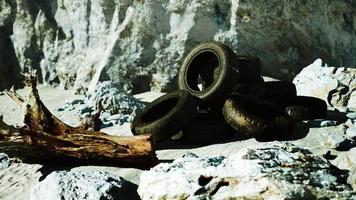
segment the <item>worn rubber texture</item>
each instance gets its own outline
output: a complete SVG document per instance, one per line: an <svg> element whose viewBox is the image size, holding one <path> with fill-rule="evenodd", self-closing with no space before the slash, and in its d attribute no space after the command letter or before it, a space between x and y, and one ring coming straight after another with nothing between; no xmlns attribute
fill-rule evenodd
<svg viewBox="0 0 356 200"><path fill-rule="evenodd" d="M327 116L327 105L325 101L321 99L313 97L305 96L286 96L282 98L275 97L275 98L272 97L268 99L270 102L275 104L286 111L294 120L300 121L314 119L325 119Z"/></svg>
<svg viewBox="0 0 356 200"><path fill-rule="evenodd" d="M188 54L183 62L179 72L178 81L178 88L186 91L199 98L212 104L220 104L222 105L232 90L232 86L238 82L240 76L237 68L238 64L237 58L234 52L227 46L221 43L215 42L207 42L196 47ZM200 89L198 85L201 80L204 86Z"/></svg>
<svg viewBox="0 0 356 200"><path fill-rule="evenodd" d="M232 94L240 94L256 96L258 97L266 95L265 94L265 83L262 77L258 77L256 80L252 81L246 81L240 82L235 85L233 91L232 89Z"/></svg>
<svg viewBox="0 0 356 200"><path fill-rule="evenodd" d="M159 142L163 140L168 139L182 129L183 127L194 119L197 109L196 98L191 95L187 92L182 90L180 90L167 94L155 100L143 109L144 110L135 117L131 125L131 130L134 135L148 134L152 134L154 137L156 142Z"/></svg>
<svg viewBox="0 0 356 200"><path fill-rule="evenodd" d="M235 135L232 133L236 132L230 125L225 122L222 115L217 115L210 113L197 113L197 114L193 121L186 126L182 131L183 135L181 139L182 143L191 144L204 145L216 143L230 138Z"/></svg>
<svg viewBox="0 0 356 200"><path fill-rule="evenodd" d="M255 98L247 96L239 95L234 95L229 98L225 103L223 107L222 112L226 122L238 131L250 137L254 137L258 140L265 141L269 141L278 139L282 139L286 137L292 133L294 126L294 122L292 118L280 108L268 102Z"/></svg>
<svg viewBox="0 0 356 200"><path fill-rule="evenodd" d="M239 71L241 74L241 80L246 82L251 81L257 80L260 77L261 73L261 62L259 58L254 56L246 55L237 55L238 62L239 66Z"/></svg>
<svg viewBox="0 0 356 200"><path fill-rule="evenodd" d="M273 97L280 96L278 97L292 96L296 96L297 94L295 84L291 83L293 82L283 81L272 81L268 82L265 82L265 96L268 97Z"/></svg>

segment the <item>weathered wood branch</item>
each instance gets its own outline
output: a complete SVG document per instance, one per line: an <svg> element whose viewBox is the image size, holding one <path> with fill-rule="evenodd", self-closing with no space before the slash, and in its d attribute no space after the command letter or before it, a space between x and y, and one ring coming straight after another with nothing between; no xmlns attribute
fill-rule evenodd
<svg viewBox="0 0 356 200"><path fill-rule="evenodd" d="M9 96L19 103L21 103L25 113L25 126L20 128L10 126L3 122L2 117L0 117L0 151L4 152L13 157L17 157L21 159L25 162L34 163L44 163L83 164L117 165L144 168L149 168L158 162L155 154L153 138L149 135L126 137L111 136L101 132L88 131L81 127L72 127L64 123L52 114L46 107L40 99L36 86L36 78L33 73L25 75L25 85L29 90L29 94L24 98L20 97L15 91L11 91Z"/></svg>

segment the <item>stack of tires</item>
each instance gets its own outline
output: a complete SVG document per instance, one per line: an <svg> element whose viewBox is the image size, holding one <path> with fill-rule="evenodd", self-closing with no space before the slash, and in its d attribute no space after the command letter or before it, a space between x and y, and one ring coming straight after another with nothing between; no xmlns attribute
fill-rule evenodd
<svg viewBox="0 0 356 200"><path fill-rule="evenodd" d="M134 135L147 134L152 134L157 142L169 139L178 132L183 131L182 141L186 143L199 144L206 144L220 141L237 134L266 141L286 138L293 130L295 121L299 121L318 118L324 118L326 114L326 104L323 100L311 97L296 96L296 89L293 83L282 81L265 82L261 75L261 62L257 57L236 55L231 49L222 43L214 42L207 42L196 47L187 55L180 68L178 80L178 90L167 94L155 100L133 119L131 129Z"/></svg>

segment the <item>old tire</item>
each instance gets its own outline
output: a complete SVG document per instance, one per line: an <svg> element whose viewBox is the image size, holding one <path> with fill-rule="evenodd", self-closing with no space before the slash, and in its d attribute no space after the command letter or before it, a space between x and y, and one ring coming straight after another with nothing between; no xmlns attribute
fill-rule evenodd
<svg viewBox="0 0 356 200"><path fill-rule="evenodd" d="M305 96L298 96L292 97L286 96L282 98L272 98L268 100L286 111L294 120L300 121L314 119L325 119L327 116L327 105L325 101L321 99L313 97Z"/></svg>
<svg viewBox="0 0 356 200"><path fill-rule="evenodd" d="M181 139L182 143L191 144L203 145L216 143L227 139L233 136L235 131L231 126L224 121L223 116L219 115L219 116L209 113L197 113L197 114L193 121L186 126L182 131L183 135Z"/></svg>
<svg viewBox="0 0 356 200"><path fill-rule="evenodd" d="M265 95L265 83L262 77L258 77L256 80L250 81L246 81L240 82L235 85L233 91L232 89L232 94L240 94L256 96L260 97Z"/></svg>
<svg viewBox="0 0 356 200"><path fill-rule="evenodd" d="M241 81L248 82L250 82L259 79L259 78L261 74L261 62L259 58L254 56L246 55L237 55L238 62L239 66L239 71L241 74Z"/></svg>
<svg viewBox="0 0 356 200"><path fill-rule="evenodd" d="M155 139L155 141L159 142L165 139L168 139L179 131L187 124L193 120L195 116L197 107L196 98L191 95L187 92L182 90L179 90L174 92L166 94L159 98L155 100L143 109L143 111L136 116L133 121L131 125L131 130L134 135L148 134L152 134Z"/></svg>
<svg viewBox="0 0 356 200"><path fill-rule="evenodd" d="M179 72L178 84L179 89L185 90L194 96L213 104L223 103L226 98L230 93L232 89L231 86L236 84L240 78L237 66L239 65L235 53L227 46L221 43L215 42L207 42L196 47L188 54L183 62ZM204 82L204 88L198 89L199 80Z"/></svg>
<svg viewBox="0 0 356 200"><path fill-rule="evenodd" d="M225 121L238 131L250 137L255 137L256 139L265 141L268 140L282 139L292 132L294 126L294 122L289 115L279 108L265 101L259 99L246 96L239 95L235 95L226 100L224 105L222 111Z"/></svg>
<svg viewBox="0 0 356 200"><path fill-rule="evenodd" d="M268 97L276 97L295 96L297 95L296 86L292 82L284 81L272 81L268 82L265 82L265 96Z"/></svg>

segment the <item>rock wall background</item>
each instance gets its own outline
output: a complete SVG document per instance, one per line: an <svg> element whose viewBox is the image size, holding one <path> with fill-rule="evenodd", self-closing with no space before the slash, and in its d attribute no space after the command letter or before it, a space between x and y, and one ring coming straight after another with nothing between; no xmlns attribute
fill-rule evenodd
<svg viewBox="0 0 356 200"><path fill-rule="evenodd" d="M68 88L75 88L79 93L94 88L98 80L111 80L119 84L128 92L136 93L149 90L164 91L175 88L177 71L182 60L189 50L197 44L209 40L217 40L225 43L241 54L249 53L259 56L262 61L264 74L278 78L291 80L301 69L319 57L329 64L335 66L356 67L356 1L350 0L322 1L310 1L274 0L268 1L246 0L95 0L0 0L0 90L18 82L18 72L37 69L43 83Z"/></svg>

